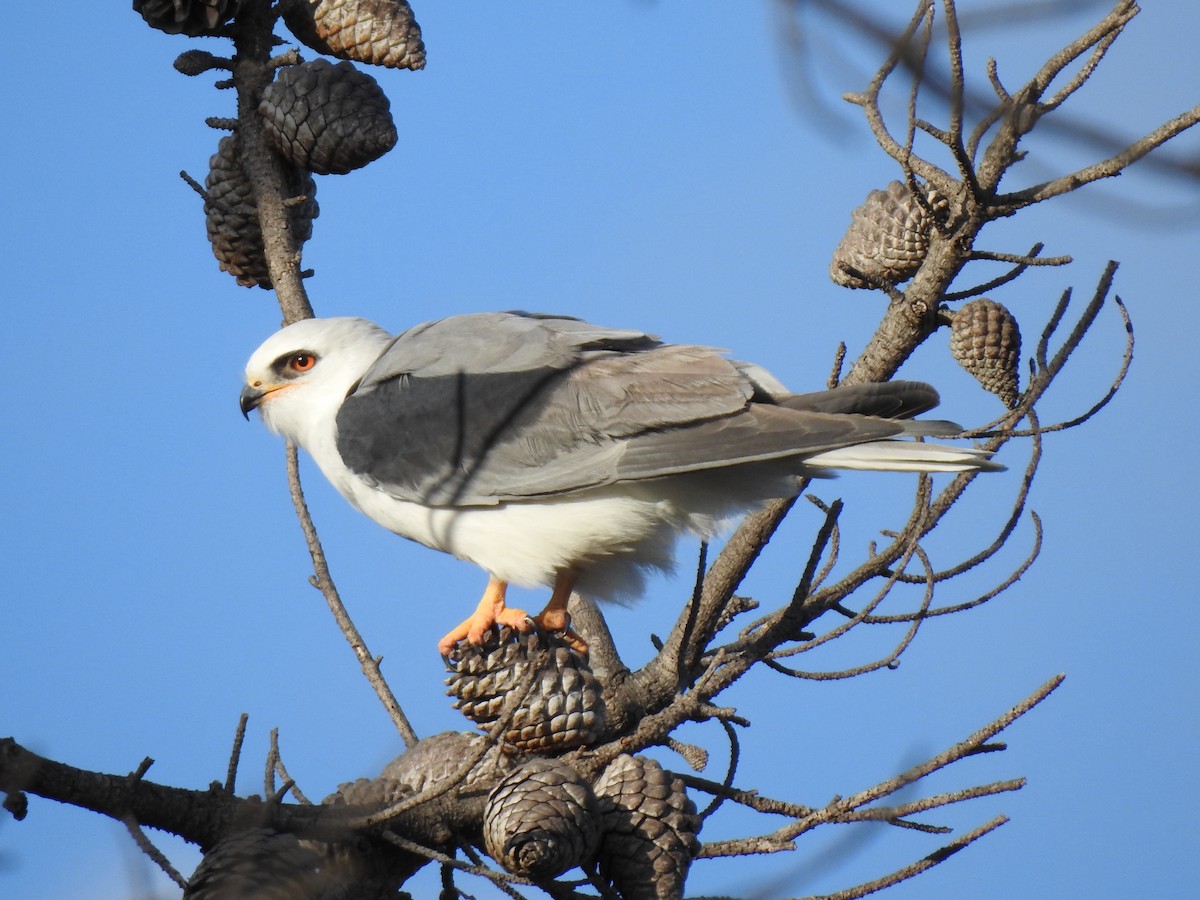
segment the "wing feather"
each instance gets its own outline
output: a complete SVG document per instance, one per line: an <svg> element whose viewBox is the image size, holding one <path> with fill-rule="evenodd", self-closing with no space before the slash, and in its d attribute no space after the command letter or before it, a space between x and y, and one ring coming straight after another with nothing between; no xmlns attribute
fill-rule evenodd
<svg viewBox="0 0 1200 900"><path fill-rule="evenodd" d="M635 481L809 454L901 434L906 423L846 413L861 407L904 415L937 399L928 386L897 382L897 388L843 389L818 394L766 396L757 368L732 362L712 347L664 344L640 331L606 329L573 319L516 313L489 313L455 317L418 326L397 337L346 399L338 415L338 449L350 470L399 498L438 506L476 506L559 495L622 481Z"/></svg>

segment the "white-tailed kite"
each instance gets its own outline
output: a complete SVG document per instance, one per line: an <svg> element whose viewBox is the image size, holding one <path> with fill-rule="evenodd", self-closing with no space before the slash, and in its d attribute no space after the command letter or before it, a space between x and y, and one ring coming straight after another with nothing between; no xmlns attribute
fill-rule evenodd
<svg viewBox="0 0 1200 900"><path fill-rule="evenodd" d="M713 347L667 344L639 331L603 328L572 318L520 313L460 315L416 326L395 337L365 319L309 319L289 325L268 339L249 359L240 400L244 415L258 407L268 428L303 447L348 501L375 521L402 536L475 563L488 572L490 580L474 614L441 639L443 654L462 638L478 643L494 623L529 628L525 612L505 605L507 584L550 586L553 594L537 621L549 630L567 630L566 605L572 589L599 600L637 593L647 569L669 569L679 532L711 536L731 517L771 498L792 496L799 476L827 474L828 469L953 472L1000 468L983 451L896 438L957 434L954 423L909 420L939 402L935 389L919 382L890 382L793 395L757 366L729 360Z"/></svg>

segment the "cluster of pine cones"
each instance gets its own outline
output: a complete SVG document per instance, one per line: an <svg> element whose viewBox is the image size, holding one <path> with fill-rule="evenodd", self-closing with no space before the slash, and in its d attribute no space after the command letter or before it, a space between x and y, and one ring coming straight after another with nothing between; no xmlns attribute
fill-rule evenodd
<svg viewBox="0 0 1200 900"><path fill-rule="evenodd" d="M258 109L267 135L282 161L289 198L288 225L299 246L311 236L313 219L318 215L313 175L344 174L376 160L395 145L398 137L387 97L373 77L355 67L354 62L396 68L419 69L425 65L425 53L419 27L406 0L288 0L281 6L282 20L298 41L322 54L342 60L335 64L323 58L281 66L274 81L264 91ZM206 230L220 268L234 276L241 286L271 288L253 186L240 164L236 134L223 139L212 157L204 187ZM230 28L242 5L241 0L135 0L134 7L149 25L165 32L190 36L231 36ZM229 68L231 63L202 50L188 50L176 60L177 70L195 76L214 68Z"/></svg>
<svg viewBox="0 0 1200 900"><path fill-rule="evenodd" d="M460 642L448 659L448 690L456 707L485 731L496 732L503 752L481 763L493 740L479 733L446 732L423 740L387 765L379 777L342 784L323 804L368 810L385 808L419 794L484 782L493 784L485 802L481 833L473 838L507 871L543 884L578 866L607 882L624 900L680 900L687 872L700 847L697 837L701 822L681 780L648 756L621 754L590 779L583 778L568 753L602 739L604 726L603 691L584 658L556 636L495 628L482 647ZM360 846L322 844L261 827L232 833L207 852L190 881L184 900L211 900L233 896L322 900L335 897L389 895L386 855L364 853Z"/></svg>
<svg viewBox="0 0 1200 900"><path fill-rule="evenodd" d="M605 716L602 688L583 657L557 636L502 629L493 632L481 647L461 641L449 656L447 686L456 708L486 731L505 726L499 736L513 767L490 793L484 812L483 837L486 851L510 872L537 880L553 878L576 866L597 865L600 874L627 900L667 900L682 897L685 876L698 848L699 817L681 781L648 756L618 755L590 785L561 754L597 742L603 735Z"/></svg>
<svg viewBox="0 0 1200 900"><path fill-rule="evenodd" d="M947 215L948 200L931 187L921 199L914 196L907 185L895 180L884 190L872 190L864 203L851 213L851 224L836 249L829 269L832 281L849 288L891 288L912 278L924 263L933 229ZM988 391L998 396L1007 407L1014 408L1019 400L1018 375L1021 336L1013 315L1001 304L983 297L963 304L952 316L950 346L952 357Z"/></svg>

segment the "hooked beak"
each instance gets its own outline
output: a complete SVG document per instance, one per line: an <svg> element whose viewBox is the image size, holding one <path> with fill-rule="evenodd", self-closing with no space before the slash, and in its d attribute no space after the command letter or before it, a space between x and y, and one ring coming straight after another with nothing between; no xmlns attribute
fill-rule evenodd
<svg viewBox="0 0 1200 900"><path fill-rule="evenodd" d="M247 384L243 388L240 395L240 409L244 417L248 420L250 411L258 407L269 394L269 390Z"/></svg>

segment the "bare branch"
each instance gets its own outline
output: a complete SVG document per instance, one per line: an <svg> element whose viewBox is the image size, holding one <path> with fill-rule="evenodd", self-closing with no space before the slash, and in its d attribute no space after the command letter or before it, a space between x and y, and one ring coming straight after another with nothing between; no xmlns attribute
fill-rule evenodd
<svg viewBox="0 0 1200 900"><path fill-rule="evenodd" d="M918 544L913 544L913 551L919 558L925 571L926 587L920 607L910 620L910 626L896 646L884 657L867 664L839 671L821 672L805 672L785 667L775 661L778 657L811 650L828 636L787 651L773 653L765 662L772 669L796 677L811 680L838 680L857 676L886 667L891 668L915 638L921 623L932 601L934 590L933 572L928 557ZM869 612L875 608L891 590L898 578L892 577L863 612L834 631L842 633L867 619ZM898 568L896 575L902 570Z"/></svg>
<svg viewBox="0 0 1200 900"><path fill-rule="evenodd" d="M180 887L186 889L187 881L160 850L152 842L132 815L127 815L121 818L127 831L140 850L150 859L176 884Z"/></svg>
<svg viewBox="0 0 1200 900"><path fill-rule="evenodd" d="M837 797L825 806L798 817L791 823L767 835L705 844L700 855L706 857L778 852L793 849L797 837L821 825L881 817L890 821L898 816L1022 787L1024 783L1022 779L993 783L953 794L944 794L900 805L882 812L862 810L870 804L916 782L934 772L970 756L1004 749L1004 745L988 743L990 739L1032 709L1056 689L1065 677L1060 675L1049 680L1006 713L941 753L894 777L846 798ZM754 802L749 796L742 798Z"/></svg>
<svg viewBox="0 0 1200 900"><path fill-rule="evenodd" d="M1077 189L1087 184L1106 178L1117 176L1128 167L1171 139L1200 122L1200 106L1196 106L1165 123L1113 156L1064 176L1011 193L999 195L996 199L994 209L997 216L1011 215L1016 210Z"/></svg>
<svg viewBox="0 0 1200 900"><path fill-rule="evenodd" d="M289 442L286 449L287 471L290 493L313 563L315 573L312 583L324 596L339 627L355 654L366 677L387 710L407 747L415 745L418 739L380 670L380 659L371 655L360 633L349 616L332 580L318 536L307 507L299 477L297 448Z"/></svg>
<svg viewBox="0 0 1200 900"><path fill-rule="evenodd" d="M270 733L270 750L268 756L268 768L266 785L264 789L264 795L268 797L282 797L288 792L282 789L277 791L274 786L274 777L277 773L286 785L290 785L289 789L299 802L305 805L313 804L299 788L296 782L289 773L283 761L279 746L278 735L278 728L273 728Z"/></svg>
<svg viewBox="0 0 1200 900"><path fill-rule="evenodd" d="M240 716L234 739L226 774L225 790L230 793L234 793L237 770L244 741L246 728L248 720L248 714L243 712Z"/></svg>
<svg viewBox="0 0 1200 900"><path fill-rule="evenodd" d="M819 900L855 900L899 883L920 874L968 846L975 841L1009 821L1007 816L999 815L920 860L879 879L819 898ZM805 898L805 900L818 900L818 898Z"/></svg>
<svg viewBox="0 0 1200 900"><path fill-rule="evenodd" d="M291 193L286 189L282 159L271 150L258 109L264 89L274 77L272 59L274 22L278 12L270 4L254 4L242 5L233 37L236 51L233 66L233 81L237 89L237 128L239 161L254 191L268 271L282 311L285 324L314 316L300 273L301 248L290 224L285 203Z"/></svg>

